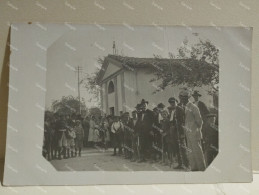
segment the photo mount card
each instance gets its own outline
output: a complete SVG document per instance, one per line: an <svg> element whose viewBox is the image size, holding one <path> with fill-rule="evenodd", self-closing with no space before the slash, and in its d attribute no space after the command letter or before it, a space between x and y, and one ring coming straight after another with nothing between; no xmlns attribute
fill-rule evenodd
<svg viewBox="0 0 259 195"><path fill-rule="evenodd" d="M209 183L242 182L252 182L250 143L250 105L252 28L236 27L219 27L147 26L64 24L16 23L11 25L10 56L9 104L4 179L4 185L9 186L32 185L65 185L124 184Z"/></svg>

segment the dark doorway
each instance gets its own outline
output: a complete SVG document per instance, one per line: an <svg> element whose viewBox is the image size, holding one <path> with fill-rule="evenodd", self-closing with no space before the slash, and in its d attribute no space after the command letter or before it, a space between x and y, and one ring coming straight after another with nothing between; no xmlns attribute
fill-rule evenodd
<svg viewBox="0 0 259 195"><path fill-rule="evenodd" d="M115 112L114 114L114 107L110 107L110 115L114 116Z"/></svg>

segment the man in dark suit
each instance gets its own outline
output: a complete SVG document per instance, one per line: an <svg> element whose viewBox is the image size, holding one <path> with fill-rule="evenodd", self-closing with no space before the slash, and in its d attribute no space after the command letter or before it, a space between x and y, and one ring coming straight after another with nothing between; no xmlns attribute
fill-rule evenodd
<svg viewBox="0 0 259 195"><path fill-rule="evenodd" d="M162 135L160 131L161 130L161 126L159 118L160 118L159 108L157 107L156 106L153 110L153 114L154 118L153 127L153 144L152 143L154 150L154 160L156 161L161 159L162 157Z"/></svg>
<svg viewBox="0 0 259 195"><path fill-rule="evenodd" d="M132 137L131 136L132 143L131 145L133 150L131 161L134 162L138 160L139 158L138 141L138 134L137 130L138 124L138 111L136 110L135 109L132 113L132 117L131 122L132 120L131 126L132 124L131 128L133 131L131 135ZM136 108L138 107L137 105Z"/></svg>
<svg viewBox="0 0 259 195"><path fill-rule="evenodd" d="M152 130L153 126L154 118L153 112L147 108L149 102L143 99L142 98L141 105L141 111L142 109L141 115L139 119L140 120L139 127L139 132L140 150L140 161L138 162L145 162L152 150Z"/></svg>
<svg viewBox="0 0 259 195"><path fill-rule="evenodd" d="M172 155L173 157L177 157L179 169L182 164L182 162L180 154L180 147L179 136L178 131L177 131L179 127L177 127L177 121L181 119L176 120L176 112L178 100L173 97L171 97L168 99L168 103L171 105L168 107L169 113L169 121L170 127L171 139ZM178 113L179 116L179 111L177 111Z"/></svg>
<svg viewBox="0 0 259 195"><path fill-rule="evenodd" d="M162 127L161 122L163 119L162 115L161 114L164 110L165 106L163 103L159 103L153 110L153 115L154 119L153 126L153 140L152 138L153 144L152 142L153 147L152 148L153 160L156 161L158 160L157 157L158 156L160 160L162 158L163 150L162 142L163 144L162 138L163 140L162 131Z"/></svg>
<svg viewBox="0 0 259 195"><path fill-rule="evenodd" d="M207 107L204 102L203 102L198 99L202 96L201 95L198 90L194 90L194 93L192 95L194 99L194 102L193 103L198 107L203 121L205 121L207 116L209 113L209 111Z"/></svg>
<svg viewBox="0 0 259 195"><path fill-rule="evenodd" d="M210 114L210 113L207 107L204 102L200 101L199 99L202 95L200 94L198 90L194 90L193 94L192 95L194 99L194 102L193 102L199 109L203 123L202 130L201 128L202 135L207 135L206 130L207 132L206 126L207 128L207 115ZM204 140L208 140L206 139L208 138L204 137L202 139L202 146L204 151L205 144L206 145L208 144L204 142L206 141Z"/></svg>

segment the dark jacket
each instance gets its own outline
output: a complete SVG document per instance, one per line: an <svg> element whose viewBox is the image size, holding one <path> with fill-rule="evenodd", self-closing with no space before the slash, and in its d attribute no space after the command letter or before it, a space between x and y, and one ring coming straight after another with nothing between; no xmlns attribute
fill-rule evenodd
<svg viewBox="0 0 259 195"><path fill-rule="evenodd" d="M154 120L154 115L152 111L148 109L146 111L142 112L142 113L139 119L140 121L139 129L140 135L143 135L148 134L152 131Z"/></svg>
<svg viewBox="0 0 259 195"><path fill-rule="evenodd" d="M163 131L163 132L165 143L169 143L173 141L172 136L173 136L172 133L170 126L170 121L167 119L163 119L161 122L161 128Z"/></svg>
<svg viewBox="0 0 259 195"><path fill-rule="evenodd" d="M67 130L67 125L65 121L59 120L57 121L56 122L55 127L57 131L57 135L58 139L61 139L63 132L62 130L65 130L65 134Z"/></svg>
<svg viewBox="0 0 259 195"><path fill-rule="evenodd" d="M153 114L154 119L153 126L153 131L155 136L159 136L160 135L161 125L159 122L159 114Z"/></svg>
<svg viewBox="0 0 259 195"><path fill-rule="evenodd" d="M124 122L124 139L130 139L132 136L134 132L134 124L132 119L131 118L126 122Z"/></svg>
<svg viewBox="0 0 259 195"><path fill-rule="evenodd" d="M183 127L185 122L185 112L183 108L179 105L177 105L176 108L174 115L175 115L173 119L173 126L175 126L177 131L179 134L179 136L185 135Z"/></svg>
<svg viewBox="0 0 259 195"><path fill-rule="evenodd" d="M89 121L85 120L83 120L82 125L82 126L84 130L84 131L88 131L90 127Z"/></svg>
<svg viewBox="0 0 259 195"><path fill-rule="evenodd" d="M199 109L201 116L204 122L205 119L206 121L206 118L209 113L209 111L207 107L204 102L200 101L199 100L197 105Z"/></svg>

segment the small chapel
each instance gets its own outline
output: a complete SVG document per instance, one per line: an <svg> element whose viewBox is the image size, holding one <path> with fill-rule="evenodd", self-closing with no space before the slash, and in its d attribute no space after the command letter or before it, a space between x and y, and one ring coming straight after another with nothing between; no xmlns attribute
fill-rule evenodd
<svg viewBox="0 0 259 195"><path fill-rule="evenodd" d="M100 85L101 107L103 114L120 116L123 112L132 112L137 104L143 99L147 100L149 103L149 109L152 109L157 106L161 102L167 106L169 97L174 97L178 99L179 93L183 86L169 86L162 90L155 93L159 85L159 81L150 81L156 76L154 73L155 69L159 68L158 60L165 62L170 60L171 66L172 64L172 59L139 58L116 55L109 55L105 57L98 78L98 84ZM209 86L204 86L202 87L196 87L195 90L199 90L200 94L202 95L200 99L202 101L210 108L215 107L215 97L208 94ZM174 59L173 63L180 63L183 61L179 59Z"/></svg>

